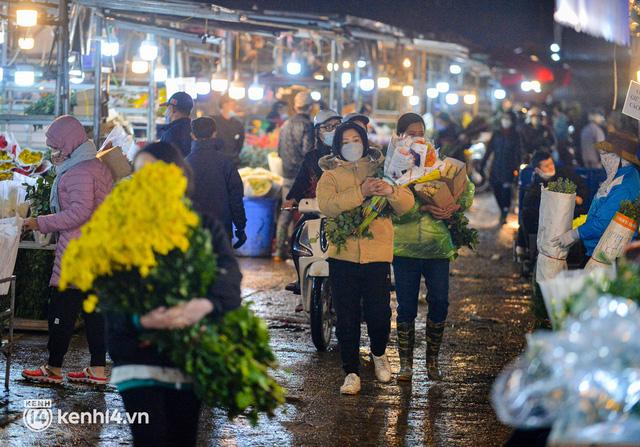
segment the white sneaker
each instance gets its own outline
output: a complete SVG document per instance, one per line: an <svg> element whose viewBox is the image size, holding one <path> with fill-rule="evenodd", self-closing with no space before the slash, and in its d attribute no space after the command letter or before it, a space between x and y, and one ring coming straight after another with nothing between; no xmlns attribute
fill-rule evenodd
<svg viewBox="0 0 640 447"><path fill-rule="evenodd" d="M372 354L371 355L374 363L375 371L376 378L382 383L386 383L391 381L391 370L389 362L385 353L378 357Z"/></svg>
<svg viewBox="0 0 640 447"><path fill-rule="evenodd" d="M350 395L354 395L359 393L361 388L361 384L360 379L358 375L354 373L349 373L346 377L344 382L340 389L341 394Z"/></svg>

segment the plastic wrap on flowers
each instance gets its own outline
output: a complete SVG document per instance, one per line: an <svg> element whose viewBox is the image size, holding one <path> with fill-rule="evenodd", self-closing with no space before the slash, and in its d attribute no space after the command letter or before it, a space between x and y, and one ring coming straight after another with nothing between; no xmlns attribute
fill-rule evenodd
<svg viewBox="0 0 640 447"><path fill-rule="evenodd" d="M622 442L639 442L640 404L640 311L635 303L627 299L602 296L576 318L569 318L561 332L536 332L529 337L527 351L497 378L492 393L492 401L501 422L521 428L553 427L552 439L557 442L575 442L586 438L591 442L609 441L613 437Z"/></svg>

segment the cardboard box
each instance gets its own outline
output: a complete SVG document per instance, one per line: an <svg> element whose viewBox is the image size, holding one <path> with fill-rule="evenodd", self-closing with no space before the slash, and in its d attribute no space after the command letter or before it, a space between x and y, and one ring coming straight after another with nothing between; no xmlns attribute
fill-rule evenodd
<svg viewBox="0 0 640 447"><path fill-rule="evenodd" d="M448 178L442 177L441 180L443 182L448 186L453 196L456 200L461 196L465 189L468 181L466 169L466 163L452 158L445 158L444 161L445 165L449 164L453 166L457 169L456 175L452 178ZM444 170L444 167L441 169Z"/></svg>
<svg viewBox="0 0 640 447"><path fill-rule="evenodd" d="M438 181L434 181L432 182L428 182L415 185L414 189L419 199L425 204L430 204L442 208L447 208L456 202L448 186L444 182ZM429 185L435 186L439 189L435 194L431 195L426 194L423 190L425 188Z"/></svg>

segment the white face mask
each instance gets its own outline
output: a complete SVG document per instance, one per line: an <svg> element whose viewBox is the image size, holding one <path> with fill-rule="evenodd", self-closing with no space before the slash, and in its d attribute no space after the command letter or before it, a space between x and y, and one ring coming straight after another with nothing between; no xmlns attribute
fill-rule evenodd
<svg viewBox="0 0 640 447"><path fill-rule="evenodd" d="M507 129L511 127L512 123L512 121L508 119L502 119L501 121L501 125L503 129Z"/></svg>
<svg viewBox="0 0 640 447"><path fill-rule="evenodd" d="M616 154L607 152L603 153L601 151L600 156L602 165L606 172L608 179L609 177L613 178L613 177L617 171L620 164L620 158Z"/></svg>
<svg viewBox="0 0 640 447"><path fill-rule="evenodd" d="M549 172L545 172L541 170L538 168L536 168L535 171L538 176L543 180L546 181L555 176L556 175L555 168L554 170Z"/></svg>
<svg viewBox="0 0 640 447"><path fill-rule="evenodd" d="M333 143L333 139L335 134L335 130L330 132L322 132L321 139L324 144L331 147Z"/></svg>
<svg viewBox="0 0 640 447"><path fill-rule="evenodd" d="M341 154L343 158L347 161L352 162L359 160L363 156L364 152L364 145L360 142L350 142L352 143L347 143L342 146L341 150Z"/></svg>

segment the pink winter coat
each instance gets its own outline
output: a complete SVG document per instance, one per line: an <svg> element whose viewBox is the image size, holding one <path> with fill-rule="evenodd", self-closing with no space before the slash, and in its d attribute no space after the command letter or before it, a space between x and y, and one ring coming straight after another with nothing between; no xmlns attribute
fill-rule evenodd
<svg viewBox="0 0 640 447"><path fill-rule="evenodd" d="M113 185L112 175L107 167L98 158L80 163L63 174L58 184L58 196L61 211L52 215L39 216L37 219L39 230L43 233L59 232L55 256L55 260L50 286L58 287L60 277L62 256L70 240L78 238L81 234L80 227L86 223L111 190Z"/></svg>

